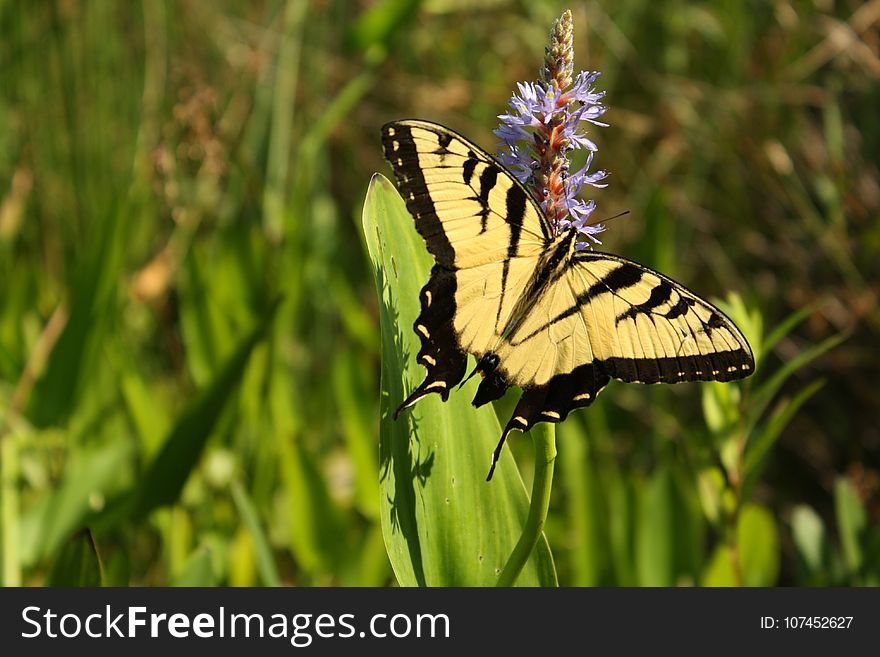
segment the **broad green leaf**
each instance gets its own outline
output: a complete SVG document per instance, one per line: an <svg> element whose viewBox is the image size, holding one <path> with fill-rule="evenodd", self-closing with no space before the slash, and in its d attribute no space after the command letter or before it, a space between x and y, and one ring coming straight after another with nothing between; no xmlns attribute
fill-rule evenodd
<svg viewBox="0 0 880 657"><path fill-rule="evenodd" d="M742 584L746 586L771 586L776 583L780 565L779 539L775 522L770 510L755 504L748 504L741 510L737 525L737 545L739 566L741 570Z"/></svg>
<svg viewBox="0 0 880 657"><path fill-rule="evenodd" d="M68 540L57 556L46 585L53 587L94 587L99 586L103 583L102 567L95 543L91 534L88 530L82 530Z"/></svg>
<svg viewBox="0 0 880 657"><path fill-rule="evenodd" d="M518 540L528 509L528 496L509 449L504 449L492 482L485 482L492 452L502 431L491 405L475 410L470 404L476 381L454 392L445 404L435 395L423 400L394 422L390 414L408 392L424 378L424 369L414 361L420 344L411 327L419 311L419 291L428 278L432 261L401 198L389 181L377 173L371 181L364 208L363 227L379 294L382 355L380 428L381 521L388 554L398 582L404 586L492 586ZM556 585L556 578L550 548L542 537L517 582L521 585Z"/></svg>
<svg viewBox="0 0 880 657"><path fill-rule="evenodd" d="M711 558L704 569L702 577L702 585L708 587L731 587L738 585L738 580L735 567L732 556L730 547L724 544L719 544L716 548Z"/></svg>

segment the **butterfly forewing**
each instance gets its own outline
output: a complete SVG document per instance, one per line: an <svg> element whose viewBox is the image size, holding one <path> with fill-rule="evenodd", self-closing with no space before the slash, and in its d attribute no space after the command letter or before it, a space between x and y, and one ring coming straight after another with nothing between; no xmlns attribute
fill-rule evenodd
<svg viewBox="0 0 880 657"><path fill-rule="evenodd" d="M385 156L394 170L402 195L429 250L441 266L459 269L500 262L511 257L530 257L539 255L552 236L549 225L526 190L492 157L454 132L435 124L417 121L401 121L387 124L381 129Z"/></svg>

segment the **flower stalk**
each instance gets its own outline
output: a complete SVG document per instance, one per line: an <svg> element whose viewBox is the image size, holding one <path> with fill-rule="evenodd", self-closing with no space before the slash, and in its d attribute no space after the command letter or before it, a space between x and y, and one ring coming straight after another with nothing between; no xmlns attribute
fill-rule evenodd
<svg viewBox="0 0 880 657"><path fill-rule="evenodd" d="M541 536L548 512L556 454L555 425L550 423L541 423L531 430L535 453L535 466L529 511L520 538L498 578L496 586L501 587L512 586L525 565Z"/></svg>
<svg viewBox="0 0 880 657"><path fill-rule="evenodd" d="M577 198L583 186L604 187L605 170L589 171L598 146L586 136L586 125L606 126L598 119L607 111L601 101L605 93L596 91L593 86L600 73L582 71L573 78L573 25L570 11L566 11L556 21L551 32L538 82L517 83L518 92L510 98L508 113L499 116L502 123L494 132L500 139L498 157L525 186L539 204L558 235L573 229L585 237L576 244L579 249L588 248L591 242L600 243L596 236L605 227L587 222L596 207L592 200L584 201ZM540 423L531 430L535 453L535 469L528 515L521 535L497 581L497 586L510 586L514 584L541 536L548 512L556 452L554 423ZM586 164L573 174L570 170L570 154L577 149L587 149Z"/></svg>

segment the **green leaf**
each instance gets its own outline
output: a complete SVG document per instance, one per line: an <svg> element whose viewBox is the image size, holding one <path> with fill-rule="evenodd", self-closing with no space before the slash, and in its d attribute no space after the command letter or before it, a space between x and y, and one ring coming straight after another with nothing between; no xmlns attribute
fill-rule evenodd
<svg viewBox="0 0 880 657"><path fill-rule="evenodd" d="M156 508L176 501L190 473L196 465L204 446L228 401L240 383L250 356L254 348L264 337L278 307L278 302L272 305L259 322L241 342L230 358L224 363L211 383L183 413L177 422L158 455L146 471L139 487L135 515L142 516Z"/></svg>
<svg viewBox="0 0 880 657"><path fill-rule="evenodd" d="M47 581L47 585L53 587L94 587L99 586L103 583L102 566L93 537L88 530L82 530L68 540L64 547L59 552Z"/></svg>
<svg viewBox="0 0 880 657"><path fill-rule="evenodd" d="M560 479L567 500L565 517L561 521L564 525L563 531L569 542L568 558L571 571L571 584L575 586L596 586L602 583L602 575L607 568L608 552L607 524L604 520L601 505L604 501L605 495L598 480L596 464L589 458L591 443L578 423L570 421L560 426L560 444L564 444L564 448L559 450L558 459Z"/></svg>
<svg viewBox="0 0 880 657"><path fill-rule="evenodd" d="M183 587L194 587L217 586L217 580L213 567L212 552L210 548L206 546L202 546L195 551L186 562L181 573L172 581L172 586Z"/></svg>
<svg viewBox="0 0 880 657"><path fill-rule="evenodd" d="M778 325L765 337L762 348L764 356L771 351L779 341L789 334L793 329L823 305L821 301L803 307L790 315Z"/></svg>
<svg viewBox="0 0 880 657"><path fill-rule="evenodd" d="M855 488L848 479L842 477L837 480L834 490L834 500L838 529L846 568L851 575L859 572L863 561L862 536L865 530L867 522L867 514Z"/></svg>
<svg viewBox="0 0 880 657"><path fill-rule="evenodd" d="M290 547L302 569L313 575L332 574L346 547L339 539L345 532L344 521L339 507L333 500L328 489L327 482L312 452L304 445L301 435L281 438L278 446L281 464L281 473L288 496L287 503L290 521Z"/></svg>
<svg viewBox="0 0 880 657"><path fill-rule="evenodd" d="M717 385L706 384L701 387L701 394L702 408L704 420L710 431L716 436L720 435L729 427L724 408L719 397L720 389Z"/></svg>
<svg viewBox="0 0 880 657"><path fill-rule="evenodd" d="M729 546L724 544L719 544L713 553L703 572L702 579L702 585L708 587L729 587L736 586L738 582L735 565L732 556L731 550Z"/></svg>
<svg viewBox="0 0 880 657"><path fill-rule="evenodd" d="M748 504L740 512L737 527L737 550L743 586L771 586L776 583L780 565L779 539L775 522L771 512L763 506Z"/></svg>
<svg viewBox="0 0 880 657"><path fill-rule="evenodd" d="M711 524L718 525L722 520L723 497L725 486L724 474L721 469L715 466L705 466L697 475L697 486L699 493L699 500L704 514Z"/></svg>
<svg viewBox="0 0 880 657"><path fill-rule="evenodd" d="M359 511L372 520L379 520L379 493L376 475L378 468L378 455L376 451L376 428L372 420L375 416L377 406L371 399L369 389L373 382L370 375L372 371L365 359L356 357L353 352L340 350L332 368L333 386L339 410L339 420L344 430L344 437L354 469L356 498Z"/></svg>
<svg viewBox="0 0 880 657"><path fill-rule="evenodd" d="M64 423L75 406L78 398L89 387L83 384L96 366L98 353L106 333L116 291L116 277L121 261L124 220L121 211L108 210L103 216L93 218L96 233L88 256L75 277L70 296L70 314L48 358L47 365L36 383L28 403L28 415L35 426L42 427Z"/></svg>
<svg viewBox="0 0 880 657"><path fill-rule="evenodd" d="M725 312L740 329L752 348L754 356L758 362L767 351L766 343L762 343L763 327L763 319L757 307L749 312L740 294L730 291L725 300L719 299L714 300L720 309Z"/></svg>
<svg viewBox="0 0 880 657"><path fill-rule="evenodd" d="M746 435L751 435L753 430L764 411L780 388L791 375L840 343L848 336L844 334L837 334L830 337L818 344L801 352L783 365L767 380L762 383L754 392L749 405Z"/></svg>
<svg viewBox="0 0 880 657"><path fill-rule="evenodd" d="M379 293L382 352L380 435L381 522L388 554L398 582L404 586L492 586L515 545L527 515L528 497L509 449L504 449L492 482L485 482L491 454L502 432L491 405L475 410L470 404L474 382L453 393L445 405L436 395L424 400L393 422L391 412L424 376L424 369L414 361L420 344L411 327L419 311L419 290L427 280L432 262L404 204L391 183L378 173L371 181L364 208L363 227ZM518 580L518 585L556 585L556 578L550 548L542 537Z"/></svg>
<svg viewBox="0 0 880 657"><path fill-rule="evenodd" d="M609 458L600 472L601 486L606 506L605 515L608 524L609 554L615 583L624 586L636 586L638 582L634 541L635 526L638 521L638 501L634 479L631 474L619 466L615 458ZM592 426L596 423L589 421L588 425Z"/></svg>
<svg viewBox="0 0 880 657"><path fill-rule="evenodd" d="M52 554L77 530L89 523L87 518L96 504L102 502L107 492L120 477L125 464L129 460L133 445L127 442L114 442L109 444L92 447L78 451L68 464L62 481L51 493L40 498L34 506L23 516L21 526L21 554L24 565L30 565Z"/></svg>
<svg viewBox="0 0 880 657"><path fill-rule="evenodd" d="M802 563L811 579L817 578L825 565L828 552L827 539L825 528L821 518L814 509L806 505L797 505L792 513L791 522L792 538Z"/></svg>
<svg viewBox="0 0 880 657"><path fill-rule="evenodd" d="M675 506L671 477L667 467L660 465L646 487L641 491L639 520L636 536L636 562L640 586L672 586L675 580L674 565L675 538L673 534Z"/></svg>
<svg viewBox="0 0 880 657"><path fill-rule="evenodd" d="M251 499L239 482L233 481L231 485L232 496L244 524L250 533L256 550L257 566L264 585L269 586L280 586L281 582L275 563L270 545Z"/></svg>
<svg viewBox="0 0 880 657"><path fill-rule="evenodd" d="M764 460L776 440L803 404L819 390L824 386L824 380L817 380L808 385L793 398L778 404L770 418L764 426L762 430L752 437L747 444L743 464L743 499L748 499L751 491L761 473Z"/></svg>
<svg viewBox="0 0 880 657"><path fill-rule="evenodd" d="M137 431L139 440L143 446L144 455L148 458L153 458L161 446L161 441L168 433L170 426L167 409L158 397L155 388L151 389L136 370L133 367L120 376L120 391L130 418L134 427Z"/></svg>

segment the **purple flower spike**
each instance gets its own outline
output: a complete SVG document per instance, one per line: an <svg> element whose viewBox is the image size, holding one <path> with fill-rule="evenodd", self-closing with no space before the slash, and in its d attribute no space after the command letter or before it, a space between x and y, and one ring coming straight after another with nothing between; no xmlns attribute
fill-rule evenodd
<svg viewBox="0 0 880 657"><path fill-rule="evenodd" d="M595 210L595 202L579 200L577 195L584 185L600 188L607 186L602 182L609 175L605 170L589 171L598 146L586 136L586 125L608 126L598 119L607 111L602 102L605 92L596 90L593 85L601 73L581 71L572 81L573 65L573 32L571 14L567 11L554 23L539 82L517 82L517 91L508 102L509 112L498 116L502 123L493 133L501 140L498 149L499 159L530 191L552 223L557 235L572 228L585 236L576 248L587 248L592 243L600 243L596 236L605 229L601 224L588 224L589 217ZM583 148L588 151L586 165L576 173L570 174L569 152Z"/></svg>

